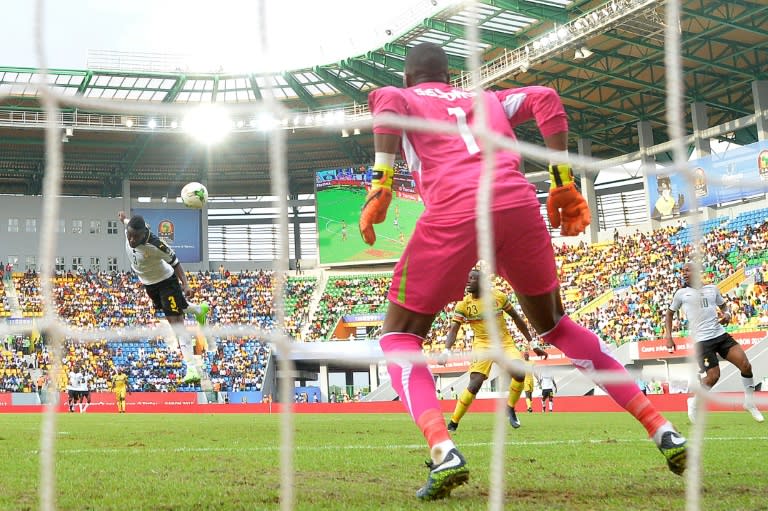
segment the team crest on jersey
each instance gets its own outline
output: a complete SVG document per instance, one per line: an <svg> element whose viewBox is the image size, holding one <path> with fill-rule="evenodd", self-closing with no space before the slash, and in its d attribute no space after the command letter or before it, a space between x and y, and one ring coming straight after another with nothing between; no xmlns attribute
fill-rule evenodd
<svg viewBox="0 0 768 511"><path fill-rule="evenodd" d="M161 220L158 225L157 233L159 238L163 241L167 243L171 243L174 241L175 231L175 227L173 222L169 220Z"/></svg>
<svg viewBox="0 0 768 511"><path fill-rule="evenodd" d="M703 361L703 365L706 367L708 367L710 366L710 362L708 358L709 357L705 357Z"/></svg>

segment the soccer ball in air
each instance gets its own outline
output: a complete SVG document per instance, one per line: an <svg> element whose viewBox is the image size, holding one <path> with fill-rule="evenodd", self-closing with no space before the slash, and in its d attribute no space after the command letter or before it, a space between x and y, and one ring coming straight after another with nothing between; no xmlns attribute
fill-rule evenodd
<svg viewBox="0 0 768 511"><path fill-rule="evenodd" d="M208 193L207 189L203 184L196 182L190 182L183 187L181 191L181 198L183 203L190 208L200 209L204 207L208 198Z"/></svg>

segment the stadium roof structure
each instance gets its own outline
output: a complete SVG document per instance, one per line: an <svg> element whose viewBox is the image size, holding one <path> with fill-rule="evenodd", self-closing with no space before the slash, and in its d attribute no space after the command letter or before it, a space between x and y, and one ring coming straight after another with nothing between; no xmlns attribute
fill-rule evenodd
<svg viewBox="0 0 768 511"><path fill-rule="evenodd" d="M268 130L285 129L290 194L313 193L315 170L371 163L373 138L368 130L341 129L342 124L367 117L367 93L378 86L400 85L407 48L428 40L444 46L456 85L473 86L465 61L472 49L466 34L468 23L477 22L482 65L478 82L491 89L545 84L558 90L567 106L574 152L576 138L590 139L593 156L606 159L638 151L638 121L649 121L655 144L668 140L665 77L665 2L652 0L611 0L607 2L572 0L482 0L476 3L448 2L429 17L386 32L392 39L381 47L328 65L266 74L199 73L184 69L138 70L122 63L84 70L49 69L48 84L73 103L63 105L57 124L61 127L64 155L64 194L120 196L122 179L130 178L133 195L172 195L192 179L206 181L212 195L256 196L270 194ZM756 128L738 122L754 114L752 82L768 79L768 3L762 0L682 0L681 28L685 103L706 103L710 127L733 121L735 129L721 135L740 144L757 141ZM40 194L45 158L44 137L45 117L35 83L43 79L38 70L30 68L0 68L0 193ZM217 145L203 145L189 138L176 105L212 105L234 108L227 138ZM279 118L265 116L258 106L268 94L280 102L282 113ZM541 140L534 125L518 128L518 137L530 141ZM125 113L125 105L141 106L142 114ZM86 103L92 99L106 100L98 109ZM692 133L691 117L687 116L686 134ZM529 163L525 170L538 170L535 162Z"/></svg>

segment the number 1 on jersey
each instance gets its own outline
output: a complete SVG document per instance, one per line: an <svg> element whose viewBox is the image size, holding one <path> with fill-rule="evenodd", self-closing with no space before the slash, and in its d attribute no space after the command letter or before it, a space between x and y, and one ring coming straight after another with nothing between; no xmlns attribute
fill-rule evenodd
<svg viewBox="0 0 768 511"><path fill-rule="evenodd" d="M469 154L474 154L480 151L480 149L467 123L466 114L462 108L457 107L447 108L448 114L456 117L458 130L461 137L464 142Z"/></svg>

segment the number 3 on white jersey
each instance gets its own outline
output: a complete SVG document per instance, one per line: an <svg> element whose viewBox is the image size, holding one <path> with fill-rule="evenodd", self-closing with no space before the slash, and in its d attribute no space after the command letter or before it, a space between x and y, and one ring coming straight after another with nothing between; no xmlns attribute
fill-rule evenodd
<svg viewBox="0 0 768 511"><path fill-rule="evenodd" d="M466 118L466 114L462 108L457 107L447 108L448 114L456 117L458 130L469 154L479 153L480 149L469 128Z"/></svg>

